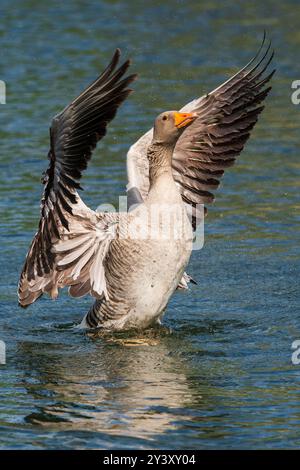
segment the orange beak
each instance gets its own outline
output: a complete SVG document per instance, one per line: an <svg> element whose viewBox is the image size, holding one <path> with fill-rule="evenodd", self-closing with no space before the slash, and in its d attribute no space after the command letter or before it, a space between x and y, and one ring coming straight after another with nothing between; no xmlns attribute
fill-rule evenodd
<svg viewBox="0 0 300 470"><path fill-rule="evenodd" d="M194 113L186 113L174 112L175 124L175 125L177 128L181 128L186 126L194 121L198 116L198 114L193 112Z"/></svg>

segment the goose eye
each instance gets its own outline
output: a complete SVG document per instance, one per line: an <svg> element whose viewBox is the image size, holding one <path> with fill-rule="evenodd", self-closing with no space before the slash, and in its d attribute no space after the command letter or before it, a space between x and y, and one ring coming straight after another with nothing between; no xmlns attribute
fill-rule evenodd
<svg viewBox="0 0 300 470"><path fill-rule="evenodd" d="M167 116L165 114L162 118L162 120L166 121L167 120Z"/></svg>

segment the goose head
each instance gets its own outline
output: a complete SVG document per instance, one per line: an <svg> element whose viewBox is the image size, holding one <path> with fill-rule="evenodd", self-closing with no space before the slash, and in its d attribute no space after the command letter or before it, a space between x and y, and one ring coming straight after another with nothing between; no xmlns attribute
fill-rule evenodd
<svg viewBox="0 0 300 470"><path fill-rule="evenodd" d="M182 133L187 127L193 123L198 116L198 114L193 112L191 113L183 113L175 111L168 111L160 114L156 119L154 125L153 142L163 144L175 144Z"/></svg>

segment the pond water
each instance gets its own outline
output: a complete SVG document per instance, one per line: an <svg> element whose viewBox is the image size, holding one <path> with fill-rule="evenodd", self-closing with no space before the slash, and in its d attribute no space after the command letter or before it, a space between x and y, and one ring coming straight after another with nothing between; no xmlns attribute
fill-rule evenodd
<svg viewBox="0 0 300 470"><path fill-rule="evenodd" d="M300 444L300 409L299 405L300 365L292 365L292 342L300 338L299 301L299 199L300 181L299 144L299 108L291 103L291 82L300 78L299 62L300 36L299 30L300 6L298 1L230 2L202 1L96 1L48 2L2 0L1 7L0 39L1 78L7 85L7 105L0 105L1 170L0 177L1 236L0 337L7 346L7 364L0 366L0 447L6 449L126 449L298 448ZM37 226L39 217L40 175L47 165L49 121L102 70L117 46L134 60L132 70L141 74L134 92L122 108L96 152L83 181L85 202L93 208L104 202L116 203L126 184L125 159L127 148L151 126L154 118L162 110L178 108L192 99L216 87L250 59L260 44L264 27L272 39L276 53L273 89L260 120L237 165L226 173L215 203L206 219L204 248L193 253L189 270L198 283L187 294L175 293L164 317L164 330L151 330L132 338L121 335L94 338L74 328L90 305L90 298L77 301L62 293L55 303L45 297L24 312L18 307L16 294L18 278L28 246Z"/></svg>

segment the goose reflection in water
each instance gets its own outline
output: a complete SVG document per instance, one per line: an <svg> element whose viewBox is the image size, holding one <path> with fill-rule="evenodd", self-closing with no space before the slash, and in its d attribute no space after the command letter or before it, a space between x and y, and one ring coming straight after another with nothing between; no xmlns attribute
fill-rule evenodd
<svg viewBox="0 0 300 470"><path fill-rule="evenodd" d="M141 338L127 339L110 336L100 339L90 339L88 355L85 347L77 348L70 345L66 352L66 346L26 342L22 343L20 349L24 363L24 384L30 394L41 403L41 393L45 403L25 418L27 423L43 426L49 430L58 431L75 430L104 432L111 435L125 435L151 439L154 435L173 430L177 427L176 420L184 414L187 422L194 420L192 415L188 415L185 410L203 399L200 390L192 386L189 379L193 373L191 366L184 357L179 356L180 345L174 345L174 339L168 333L155 335L152 330L147 338L147 332Z"/></svg>

